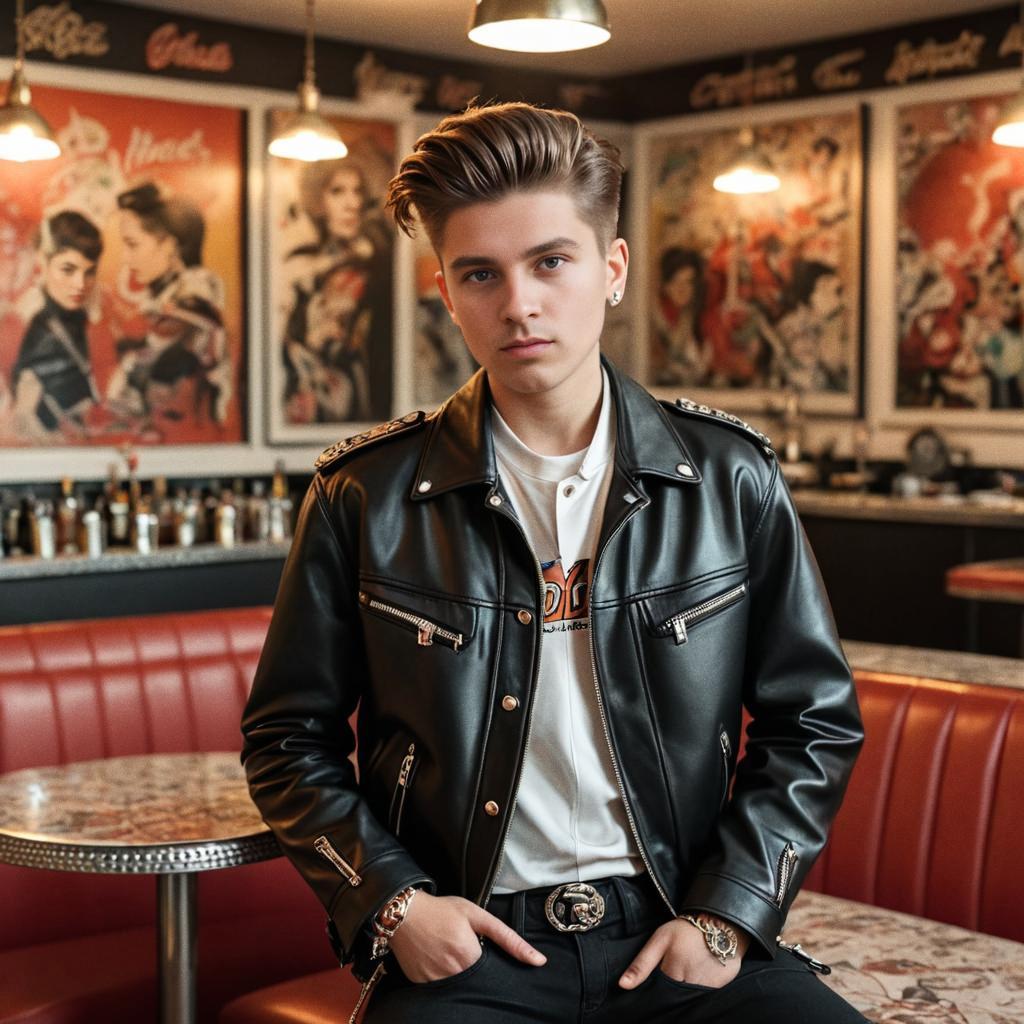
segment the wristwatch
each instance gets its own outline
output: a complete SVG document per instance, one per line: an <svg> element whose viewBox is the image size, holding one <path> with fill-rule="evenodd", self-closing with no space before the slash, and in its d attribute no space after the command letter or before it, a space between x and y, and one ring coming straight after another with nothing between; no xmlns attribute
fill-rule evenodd
<svg viewBox="0 0 1024 1024"><path fill-rule="evenodd" d="M738 950L738 936L734 928L719 918L703 913L695 916L688 914L680 915L680 918L692 924L701 931L708 949L712 955L716 957L723 966L727 966L727 960L736 957Z"/></svg>
<svg viewBox="0 0 1024 1024"><path fill-rule="evenodd" d="M389 948L390 941L404 920L413 895L418 891L415 887L409 886L388 900L373 920L373 943L371 951L371 959L377 959L385 955Z"/></svg>

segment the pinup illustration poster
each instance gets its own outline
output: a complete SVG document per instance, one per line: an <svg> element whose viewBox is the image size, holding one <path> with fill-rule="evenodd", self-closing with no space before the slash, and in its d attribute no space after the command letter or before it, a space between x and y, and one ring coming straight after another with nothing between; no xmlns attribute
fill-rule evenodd
<svg viewBox="0 0 1024 1024"><path fill-rule="evenodd" d="M903 409L933 408L1003 412L1024 410L1024 338L1022 334L1022 281L1024 277L1024 158L1019 151L992 143L991 134L1007 96L927 103L904 108L899 112L897 288L898 332L896 406Z"/></svg>
<svg viewBox="0 0 1024 1024"><path fill-rule="evenodd" d="M738 196L714 190L712 181L737 159L741 147L737 128L658 137L651 142L649 384L729 408L760 409L781 390L796 390L806 412L856 414L860 403L861 360L862 116L859 108L825 115L771 121L760 115L754 129L755 147L769 160L782 185L776 192Z"/></svg>
<svg viewBox="0 0 1024 1024"><path fill-rule="evenodd" d="M245 336L243 323L244 139L243 113L228 108L37 86L32 101L56 132L63 154L52 162L0 166L0 446L227 443L244 441Z"/></svg>
<svg viewBox="0 0 1024 1024"><path fill-rule="evenodd" d="M345 158L311 163L269 157L272 317L269 437L270 442L331 441L340 435L336 424L377 422L391 417L394 225L382 207L387 184L394 172L396 133L393 123L329 117L350 150ZM292 116L291 111L271 111L269 129L272 133Z"/></svg>

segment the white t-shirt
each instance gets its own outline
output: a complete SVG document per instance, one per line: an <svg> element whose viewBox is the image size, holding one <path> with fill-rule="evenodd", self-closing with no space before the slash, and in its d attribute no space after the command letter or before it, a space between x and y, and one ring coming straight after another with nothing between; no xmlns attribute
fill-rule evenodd
<svg viewBox="0 0 1024 1024"><path fill-rule="evenodd" d="M492 406L493 439L499 474L542 570L547 587L539 672L528 747L500 871L493 892L499 893L615 875L634 875L645 869L633 839L613 769L598 703L590 642L589 589L604 508L612 474L615 443L615 419L608 381L604 373L602 406L592 442L586 450L562 456L541 456L522 443Z"/></svg>

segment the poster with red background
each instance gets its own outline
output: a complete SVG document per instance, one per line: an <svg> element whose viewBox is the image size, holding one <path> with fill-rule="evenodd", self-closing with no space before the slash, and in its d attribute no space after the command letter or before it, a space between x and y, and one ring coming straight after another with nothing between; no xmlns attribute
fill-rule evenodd
<svg viewBox="0 0 1024 1024"><path fill-rule="evenodd" d="M34 87L33 104L51 125L63 152L56 160L22 164L0 162L0 446L143 443L149 444L231 443L245 440L244 205L244 114L236 109L78 90ZM33 364L26 352L30 329L44 310L47 225L63 210L81 215L99 231L103 246L84 305L84 342L74 317L66 318L71 330L46 340L59 363L71 340L85 349L74 360L78 370L92 372L91 397L70 411L43 394L53 415L19 391L18 381L46 379L46 360ZM188 227L190 256L161 219L160 210L172 210L172 222ZM118 198L140 187L149 204L142 213L123 210ZM150 260L145 271L128 250L132 244L166 254ZM23 370L41 368L34 378Z"/></svg>

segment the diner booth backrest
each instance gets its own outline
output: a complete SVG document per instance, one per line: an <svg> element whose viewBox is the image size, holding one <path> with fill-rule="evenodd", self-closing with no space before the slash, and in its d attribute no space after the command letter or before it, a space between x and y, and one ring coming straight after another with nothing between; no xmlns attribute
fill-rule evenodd
<svg viewBox="0 0 1024 1024"><path fill-rule="evenodd" d="M241 750L240 719L270 618L270 609L262 607L0 628L0 771L143 753ZM156 881L153 877L65 873L0 865L0 1022L39 1024L103 1021L108 1024L154 1019ZM214 1020L217 1007L244 990L333 965L321 907L300 877L282 857L269 862L199 874L199 1019Z"/></svg>

